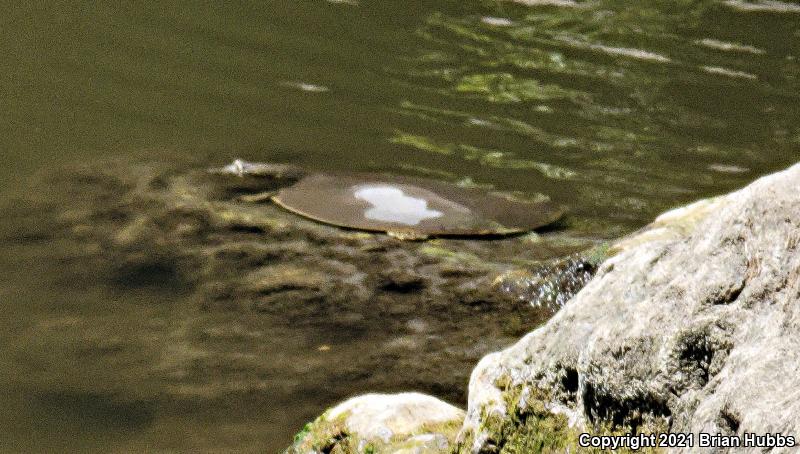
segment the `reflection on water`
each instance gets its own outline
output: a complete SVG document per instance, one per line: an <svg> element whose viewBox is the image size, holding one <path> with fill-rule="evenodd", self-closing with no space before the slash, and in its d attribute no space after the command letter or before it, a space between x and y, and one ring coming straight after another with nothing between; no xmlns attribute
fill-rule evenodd
<svg viewBox="0 0 800 454"><path fill-rule="evenodd" d="M731 7L742 11L763 12L788 13L800 13L800 5L782 1L774 0L758 0L754 1L732 0L725 0L724 3Z"/></svg>
<svg viewBox="0 0 800 454"><path fill-rule="evenodd" d="M325 86L308 83L302 82L285 82L283 85L288 87L297 89L302 91L314 93L323 93L329 91L329 88L325 87Z"/></svg>
<svg viewBox="0 0 800 454"><path fill-rule="evenodd" d="M751 46L717 40L715 39L705 38L694 42L697 44L711 48L725 51L746 52L756 54L765 54L764 50Z"/></svg>
<svg viewBox="0 0 800 454"><path fill-rule="evenodd" d="M356 198L366 201L372 205L364 213L365 218L378 221L397 223L409 226L417 226L422 220L438 218L442 216L443 212L427 208L429 203L425 199L412 197L404 194L400 188L385 185L354 187L354 194Z"/></svg>
<svg viewBox="0 0 800 454"><path fill-rule="evenodd" d="M571 177L561 184L541 183L568 200L575 213L594 217L590 210L616 222L645 218L670 206L711 192L723 181L715 170L725 165L757 170L776 162L790 163L798 155L798 130L785 120L798 117L797 105L787 101L798 96L797 41L780 39L798 34L797 17L789 8L772 8L769 15L748 10L746 15L717 2L652 3L630 9L621 2L603 1L563 7L503 8L505 21L485 20L494 16L431 14L417 34L428 45L395 76L401 84L428 89L439 96L407 96L396 111L409 118L446 126L406 128L392 136L391 142L470 160L474 154L457 152L465 147L494 150L482 156L518 156L510 166L508 159L477 159L481 166L525 178L513 169L568 169L557 174ZM440 145L457 137L458 145ZM769 38L756 31L770 29ZM769 4L760 2L759 12ZM527 178L525 186L535 185Z"/></svg>
<svg viewBox="0 0 800 454"><path fill-rule="evenodd" d="M739 187L758 176L784 167L800 158L800 8L795 2L768 0L591 1L547 0L494 1L274 0L259 3L219 2L202 7L181 0L126 4L86 2L23 2L5 10L0 23L0 149L6 159L0 173L0 192L4 208L27 180L24 191L36 195L49 185L31 175L71 163L111 158L119 170L134 160L192 161L200 168L242 157L252 161L282 161L324 170L386 171L432 177L465 185L546 194L571 209L564 228L591 238L614 236L634 229L669 207ZM0 298L5 304L0 330L0 386L8 393L0 446L5 451L118 447L122 450L145 450L157 439L166 450L281 449L301 422L330 405L328 358L298 365L296 353L335 343L327 327L311 332L250 311L237 329L217 330L220 314L201 310L184 294L187 285L175 263L165 261L89 267L74 257L111 255L109 244L77 246L63 241L63 232L49 229L56 223L85 218L81 210L49 211L16 203L1 220ZM112 198L96 200L120 226L116 242L151 228L132 213L107 205ZM359 358L383 337L373 333L362 343L347 343L347 354ZM380 193L394 201L432 216L432 210L395 193ZM342 383L355 382L366 372L348 369L337 378ZM76 224L71 235L90 235L98 222ZM456 319L451 329L464 344L471 336ZM183 219L161 219L158 227L187 228ZM113 293L97 287L101 277L121 283ZM387 355L396 365L411 361L409 352ZM66 198L73 204L97 196L78 192ZM11 221L32 227L6 235ZM439 338L437 354L445 356L452 345ZM199 396L205 382L213 382L216 394ZM275 377L297 374L291 387ZM427 376L428 389L446 392ZM103 181L85 177L86 189ZM416 281L399 279L404 289Z"/></svg>

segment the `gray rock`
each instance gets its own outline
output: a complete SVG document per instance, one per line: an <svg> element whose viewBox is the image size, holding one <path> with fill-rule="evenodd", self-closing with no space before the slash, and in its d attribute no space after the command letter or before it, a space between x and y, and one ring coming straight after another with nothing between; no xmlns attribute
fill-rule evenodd
<svg viewBox="0 0 800 454"><path fill-rule="evenodd" d="M339 452L343 453L358 452L405 454L420 454L446 452L452 445L464 416L464 411L433 397L417 393L400 393L396 394L368 394L350 399L328 410L316 420L305 427L296 437L294 445L287 450L287 454L314 454L322 452Z"/></svg>
<svg viewBox="0 0 800 454"><path fill-rule="evenodd" d="M737 192L666 213L642 231L617 243L610 249L616 254L602 264L596 276L555 317L508 349L484 357L471 375L467 416L460 435L463 451L481 452L502 448L514 431L515 416L529 401L509 398L510 388L518 395L546 395L546 407L554 414L564 415L575 428L592 428L608 424L646 431L648 427L667 428L673 432L704 432L716 434L775 433L800 437L800 201L800 164L763 178ZM760 448L737 448L718 452L761 452ZM501 434L496 429L498 420L508 423ZM783 447L771 452L788 452Z"/></svg>

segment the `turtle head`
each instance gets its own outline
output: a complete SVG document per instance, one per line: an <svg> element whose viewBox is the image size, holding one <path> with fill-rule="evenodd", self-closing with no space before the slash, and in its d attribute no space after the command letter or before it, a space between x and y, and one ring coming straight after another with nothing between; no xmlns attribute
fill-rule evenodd
<svg viewBox="0 0 800 454"><path fill-rule="evenodd" d="M215 174L239 176L240 178L249 177L268 178L280 180L284 179L297 181L307 173L299 167L287 164L250 162L238 158L229 164L222 167L210 168L209 172Z"/></svg>
<svg viewBox="0 0 800 454"><path fill-rule="evenodd" d="M276 190L285 187L291 186L308 173L301 168L287 164L251 162L240 159L236 159L227 165L208 169L209 173L217 177L215 179L220 188L234 196L238 196Z"/></svg>

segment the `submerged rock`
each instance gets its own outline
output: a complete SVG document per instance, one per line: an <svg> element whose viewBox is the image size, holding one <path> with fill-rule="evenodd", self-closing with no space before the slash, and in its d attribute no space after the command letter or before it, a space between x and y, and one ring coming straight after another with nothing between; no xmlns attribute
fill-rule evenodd
<svg viewBox="0 0 800 454"><path fill-rule="evenodd" d="M117 405L136 407L142 400L167 410L152 416L152 434L168 430L175 421L164 415L192 413L185 408L212 410L222 420L237 419L242 436L230 437L229 426L220 423L214 438L229 440L218 449L249 447L246 451L274 452L285 447L299 426L326 407L364 389L388 392L414 388L463 405L470 368L484 355L503 347L551 316L555 309L528 300L535 295L495 285L496 278L512 269L547 266L553 259L591 248L597 240L573 238L565 231L550 231L534 236L514 236L490 241L438 239L421 242L399 241L386 235L350 231L314 222L271 204L270 195L302 178L303 172L289 166L237 163L210 174L202 165L152 163L102 162L52 171L36 181L19 203L0 240L28 253L63 300L82 302L59 305L58 311L41 313L6 342L15 373L14 381L35 395L39 392L110 396ZM250 417L268 407L273 409L262 419ZM96 346L98 338L113 338L115 342ZM174 449L158 439L153 448ZM43 412L59 413L60 409L47 407ZM90 291L104 296L88 298Z"/></svg>

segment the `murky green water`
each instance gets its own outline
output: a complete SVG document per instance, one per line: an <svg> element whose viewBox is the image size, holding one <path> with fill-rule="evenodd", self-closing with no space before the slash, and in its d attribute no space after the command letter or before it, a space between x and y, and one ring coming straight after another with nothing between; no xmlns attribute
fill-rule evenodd
<svg viewBox="0 0 800 454"><path fill-rule="evenodd" d="M733 189L800 158L800 10L797 3L726 1L583 2L530 0L531 6L489 1L304 1L248 2L139 2L123 6L97 2L12 2L0 18L0 149L5 162L0 171L4 207L20 185L37 183L36 172L78 162L115 158L220 164L235 158L296 163L323 170L381 170L519 191L547 193L572 211L565 227L594 237L614 236L637 228L666 208ZM303 405L289 406L296 389L186 407L158 400L158 380L129 373L156 360L145 355L121 354L115 339L176 331L174 307L182 292L108 294L95 288L63 290L63 264L47 259L58 243L39 246L3 241L0 287L4 315L0 320L0 380L10 392L0 424L0 449L6 451L64 449L279 450L301 422L326 406L325 377L308 378ZM107 361L80 360L80 342L59 336L60 344L30 337L28 328L58 320L59 328L89 332L97 344L84 355L107 355ZM109 399L118 389L135 396L140 386L141 401ZM274 336L289 339L305 335L289 329ZM9 211L0 224L11 224L16 211ZM98 395L80 391L93 386Z"/></svg>

